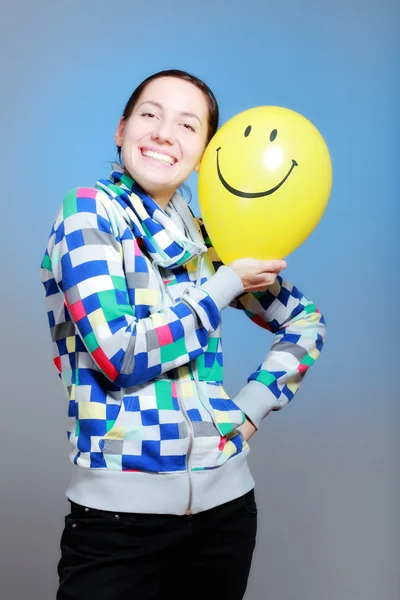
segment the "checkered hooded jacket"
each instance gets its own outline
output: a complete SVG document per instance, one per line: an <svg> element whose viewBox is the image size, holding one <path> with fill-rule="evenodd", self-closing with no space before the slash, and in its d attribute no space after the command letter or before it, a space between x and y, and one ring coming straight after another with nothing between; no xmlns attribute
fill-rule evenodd
<svg viewBox="0 0 400 600"><path fill-rule="evenodd" d="M99 180L93 188L78 188L66 195L53 224L41 269L53 349L54 364L68 396L68 437L71 444L72 479L66 495L76 503L105 510L179 514L202 511L244 494L255 485L247 465L248 445L238 429L247 416L256 426L273 410L279 410L293 398L306 372L320 354L325 333L325 321L317 309L297 288L280 278L264 292L245 293L236 273L220 263L201 221L195 219L182 197L176 193L164 211L116 164L109 180ZM220 325L222 311L228 304L244 311L256 324L274 333L271 349L234 400L224 391Z"/></svg>

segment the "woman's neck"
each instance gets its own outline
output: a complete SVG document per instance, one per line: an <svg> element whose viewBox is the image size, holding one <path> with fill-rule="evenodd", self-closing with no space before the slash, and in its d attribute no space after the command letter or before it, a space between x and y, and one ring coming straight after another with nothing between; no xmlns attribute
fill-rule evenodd
<svg viewBox="0 0 400 600"><path fill-rule="evenodd" d="M160 207L164 212L168 204L175 192L176 191L161 191L154 194L149 193L148 191L143 188L143 191L151 197ZM132 179L134 179L126 169L124 169L124 173Z"/></svg>
<svg viewBox="0 0 400 600"><path fill-rule="evenodd" d="M161 192L153 195L149 194L152 199L160 206L164 212L174 193L175 192Z"/></svg>

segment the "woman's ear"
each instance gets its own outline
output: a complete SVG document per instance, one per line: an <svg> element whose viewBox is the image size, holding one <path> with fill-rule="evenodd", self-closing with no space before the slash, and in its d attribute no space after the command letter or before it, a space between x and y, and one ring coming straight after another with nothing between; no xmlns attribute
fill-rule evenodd
<svg viewBox="0 0 400 600"><path fill-rule="evenodd" d="M117 146L121 147L123 144L123 139L125 127L125 122L126 124L124 117L121 117L115 135L114 139Z"/></svg>
<svg viewBox="0 0 400 600"><path fill-rule="evenodd" d="M194 168L194 172L195 170L198 174L200 169L202 159L203 159L204 154L203 154L200 159L199 161Z"/></svg>

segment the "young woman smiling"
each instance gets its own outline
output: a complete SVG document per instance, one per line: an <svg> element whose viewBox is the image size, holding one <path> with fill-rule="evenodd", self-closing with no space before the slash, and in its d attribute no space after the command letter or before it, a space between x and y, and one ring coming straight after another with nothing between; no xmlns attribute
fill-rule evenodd
<svg viewBox="0 0 400 600"><path fill-rule="evenodd" d="M41 269L54 352L54 362L69 399L68 436L71 443L72 478L66 493L71 505L61 540L58 600L95 598L99 600L205 598L239 600L244 596L255 544L257 516L253 480L248 467L249 439L269 412L280 409L293 397L307 369L321 351L325 330L323 317L299 290L279 277L286 262L240 259L227 266L220 264L200 220L196 220L177 190L193 170L198 170L205 148L218 127L218 105L212 92L200 79L181 71L164 71L147 78L131 95L114 136L120 159L108 179L101 179L91 188L77 188L66 195L54 222ZM220 321L223 308L234 306L274 333L272 348L237 396L230 400L223 387Z"/></svg>

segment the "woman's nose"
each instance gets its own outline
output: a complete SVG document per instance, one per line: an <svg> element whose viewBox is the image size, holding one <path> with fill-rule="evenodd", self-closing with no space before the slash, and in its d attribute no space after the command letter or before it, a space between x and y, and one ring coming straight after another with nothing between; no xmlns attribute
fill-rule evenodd
<svg viewBox="0 0 400 600"><path fill-rule="evenodd" d="M167 142L171 144L173 143L175 138L174 135L173 125L165 121L160 121L154 129L152 133L152 138L160 141L161 142Z"/></svg>

